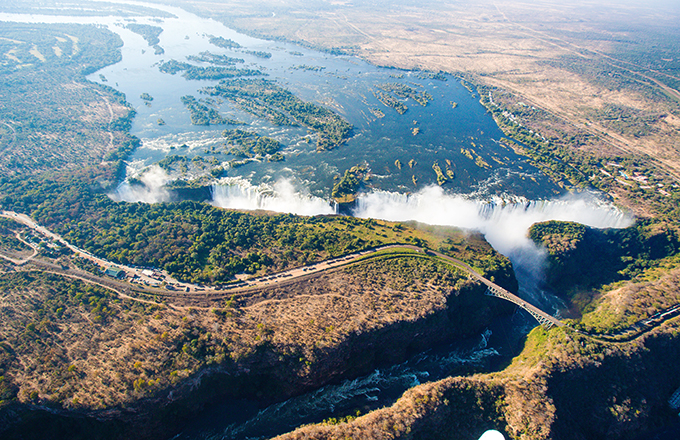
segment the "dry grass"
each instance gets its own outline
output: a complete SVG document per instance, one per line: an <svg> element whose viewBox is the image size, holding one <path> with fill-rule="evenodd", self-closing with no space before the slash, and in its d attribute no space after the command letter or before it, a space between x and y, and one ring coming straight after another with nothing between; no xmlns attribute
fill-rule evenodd
<svg viewBox="0 0 680 440"><path fill-rule="evenodd" d="M29 136L20 132L15 139L9 139L0 161L0 170L10 176L24 172L33 173L52 168L77 168L85 164L100 163L105 155L125 139L125 134L117 131L102 130L102 126L107 127L111 122L127 115L129 109L114 101L103 93L84 83L52 83L51 78L46 82L51 90L31 99L25 99L23 110L44 123L32 130ZM17 125L11 120L10 125Z"/></svg>
<svg viewBox="0 0 680 440"><path fill-rule="evenodd" d="M248 2L233 0L226 3L206 2L192 3L194 11L221 19L231 26L255 35L283 38L322 48L338 48L360 56L375 64L410 69L440 70L472 76L479 82L512 92L525 102L543 109L576 128L598 136L599 142L594 148L609 150L611 154L643 154L658 159L658 164L676 177L680 176L680 162L678 125L680 92L655 78L663 78L646 66L621 56L622 51L644 47L645 38L657 38L636 32L638 28L645 26L668 37L659 50L669 49L663 45L673 40L675 13L658 9L618 5L614 8L581 2L560 5L544 2L530 4L511 1L465 4L426 2L414 8L395 2L365 5L321 5L302 0L276 6L265 2ZM630 107L643 112L662 112L665 116L653 123L648 132L641 136L620 133L607 126L605 120L591 116L611 103ZM627 78L623 85L602 80L610 72ZM549 126L540 127L539 132L550 130ZM621 22L629 23L630 28L619 26ZM627 47L619 41L631 42Z"/></svg>
<svg viewBox="0 0 680 440"><path fill-rule="evenodd" d="M675 423L676 413L667 410L667 399L677 387L677 353L678 318L642 338L626 343L607 343L590 339L561 329L555 329L547 333L539 327L531 333L521 354L502 372L476 375L468 378L450 378L417 386L409 390L392 406L375 411L349 422L330 426L314 425L302 427L291 433L278 436L277 440L302 439L387 439L454 438L468 440L478 439L486 429L498 429L509 438L527 440L545 440L555 438L637 438L644 430L658 429L658 423Z"/></svg>
<svg viewBox="0 0 680 440"><path fill-rule="evenodd" d="M353 357L366 355L349 342L402 324L423 321L456 308L458 303L447 304L450 296L465 291L468 298L478 295L465 276L420 259L402 258L387 262L375 261L305 280L286 287L266 289L258 301L243 308L221 303L210 309L178 308L127 301L76 281L45 274L4 274L1 278L0 309L6 319L0 320L0 356L2 373L16 389L19 401L50 403L65 407L93 410L132 404L141 398L165 393L209 365L233 372L279 370L277 374L288 380L293 388L315 385L345 375L347 362L357 362ZM400 333L400 345L404 355L410 337L408 331ZM466 331L463 326L451 325L450 335ZM436 329L435 339L446 338L447 331ZM482 310L478 320L486 320L488 312ZM427 341L427 330L420 337Z"/></svg>
<svg viewBox="0 0 680 440"><path fill-rule="evenodd" d="M625 283L617 283L603 288L603 293L592 306L593 310L583 316L581 322L586 329L597 332L601 332L626 328L659 312L665 311L680 302L680 269L676 258L669 258L665 265L660 268L651 269L631 282Z"/></svg>
<svg viewBox="0 0 680 440"><path fill-rule="evenodd" d="M113 92L87 82L82 72L96 62L102 66L118 61L117 49L120 43L114 33L83 26L73 26L8 23L2 30L2 34L25 40L3 39L14 47L10 50L25 59L28 52L33 60L31 64L18 65L9 59L0 60L4 93L0 97L0 170L3 178L31 175L55 169L68 170L80 169L85 165L99 165L107 153L113 152L130 137L127 131L117 121L128 116L130 109ZM55 39L64 45L64 58L55 55L52 49ZM79 38L65 33L77 33ZM64 62L66 56L73 62Z"/></svg>

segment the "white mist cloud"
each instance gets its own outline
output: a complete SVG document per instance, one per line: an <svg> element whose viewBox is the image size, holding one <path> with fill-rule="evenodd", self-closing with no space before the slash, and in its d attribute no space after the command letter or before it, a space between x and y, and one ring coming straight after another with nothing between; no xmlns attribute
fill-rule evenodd
<svg viewBox="0 0 680 440"><path fill-rule="evenodd" d="M110 194L111 198L117 201L155 203L169 201L170 197L169 193L165 187L165 185L170 179L168 175L163 169L158 166L151 166L149 170L143 173L139 178L145 186L135 185L130 185L127 180L120 184L114 193Z"/></svg>
<svg viewBox="0 0 680 440"><path fill-rule="evenodd" d="M213 205L224 208L253 210L258 209L304 215L333 214L334 212L328 201L299 190L287 179L281 179L271 188L264 186L253 187L249 182L240 179L227 181L226 184L213 185Z"/></svg>
<svg viewBox="0 0 680 440"><path fill-rule="evenodd" d="M444 225L476 230L482 233L494 248L511 259L516 270L524 271L530 278L538 279L542 276L545 260L544 252L535 246L526 234L532 224L550 220L572 221L599 228L617 228L629 226L633 220L611 205L602 203L593 198L572 196L550 201L527 201L519 203L507 203L501 200L490 202L468 199L462 196L446 194L440 187L430 186L410 195L379 191L359 196L354 214L359 217L401 221L414 220L429 224Z"/></svg>
<svg viewBox="0 0 680 440"><path fill-rule="evenodd" d="M438 186L431 186L411 195L382 191L376 191L358 196L354 216L365 218L376 218L394 221L405 221L414 220L429 224L451 226L480 231L496 250L516 260L521 260L524 253L528 258L523 264L531 266L531 260L543 260L541 252L526 235L531 224L551 220L572 221L599 228L625 227L631 224L631 219L613 206L588 197L569 196L561 199L546 201L529 201L510 203L499 200L491 202L465 198L464 196L447 194ZM213 204L224 208L252 210L259 209L305 215L332 214L333 210L327 201L299 190L287 179L279 180L273 188L266 186L254 186L244 179L225 179L222 184L213 186ZM540 270L539 261L534 269Z"/></svg>
<svg viewBox="0 0 680 440"><path fill-rule="evenodd" d="M554 200L510 202L499 199L489 202L446 193L439 186L429 186L414 194L404 194L382 191L376 191L358 196L354 216L365 218L376 218L394 221L406 221L413 220L428 224L452 226L481 232L495 249L510 258L518 276L524 280L525 290L534 290L543 275L545 264L544 251L536 247L526 234L532 224L550 220L572 221L598 228L619 228L629 226L633 220L610 204L603 203L594 197L582 196L569 196ZM223 208L253 210L257 209L305 215L333 214L334 210L327 200L310 195L307 191L298 189L289 179L280 179L273 187L266 185L254 186L247 180L240 178L228 178L213 186L213 205ZM169 176L159 167L153 167L141 176L144 187L123 183L112 196L115 200L138 201L149 203L167 201L170 197L164 186L169 180Z"/></svg>
<svg viewBox="0 0 680 440"><path fill-rule="evenodd" d="M495 248L504 254L526 243L528 229L533 223L551 220L573 221L598 228L615 227L624 227L630 225L631 219L612 206L603 204L593 199L572 196L557 200L515 203L508 203L501 201L489 202L468 199L462 196L446 194L440 187L430 186L410 195L379 191L360 196L354 214L360 217L369 217L397 221L415 220L423 223L452 226L481 231Z"/></svg>

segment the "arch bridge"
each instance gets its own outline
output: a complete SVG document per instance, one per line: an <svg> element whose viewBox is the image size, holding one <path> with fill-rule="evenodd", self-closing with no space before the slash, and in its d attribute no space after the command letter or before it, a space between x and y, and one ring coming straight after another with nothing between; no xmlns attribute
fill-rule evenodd
<svg viewBox="0 0 680 440"><path fill-rule="evenodd" d="M547 330L553 326L563 327L565 324L559 320L530 303L515 295L485 278L475 271L472 267L461 261L438 252L428 251L432 254L468 272L471 276L487 286L486 295L492 296L512 302L529 313Z"/></svg>

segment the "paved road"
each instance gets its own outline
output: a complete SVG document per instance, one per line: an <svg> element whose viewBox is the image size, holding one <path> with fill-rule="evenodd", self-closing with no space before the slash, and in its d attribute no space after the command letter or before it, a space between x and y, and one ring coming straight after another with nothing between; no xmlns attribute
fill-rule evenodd
<svg viewBox="0 0 680 440"><path fill-rule="evenodd" d="M465 271L471 276L488 287L497 296L512 302L526 310L540 321L545 320L556 326L565 326L562 322L485 278L469 265L460 260L437 252L406 244L394 244L354 253L313 264L270 275L235 283L222 288L183 283L179 284L190 288L189 292L172 289L157 288L134 284L106 277L101 277L79 269L67 268L36 258L37 251L31 256L23 260L17 260L4 256L0 256L18 266L35 265L44 271L82 280L111 289L122 297L141 302L156 303L162 300L176 301L191 306L214 306L215 301L232 297L245 301L252 293L274 286L284 286L317 275L322 272L350 265L364 259L374 258L380 256L379 252L387 250L408 249L418 254L434 256ZM27 216L9 211L2 211L0 216L15 220L69 248L74 252L102 266L112 266L120 268L130 273L136 273L142 270L112 263L97 257L72 245L58 235L37 224ZM593 334L577 331L582 334L594 337L602 337L616 341L619 337L635 337L680 314L680 303L651 317L642 320L627 329L613 335ZM179 307L171 303L170 307Z"/></svg>
<svg viewBox="0 0 680 440"><path fill-rule="evenodd" d="M275 274L255 278L232 284L223 288L211 287L187 283L177 284L183 287L184 292L173 288L133 287L127 283L110 281L106 278L96 276L83 271L79 273L69 273L74 269L66 269L53 265L52 271L60 271L66 275L84 279L102 285L109 285L120 294L124 290L130 293L194 301L213 300L260 290L270 286L282 286L327 270L349 265L365 258L377 256L381 251L403 249L407 249L420 254L434 256L465 271L474 278L487 286L494 296L510 301L526 310L542 324L564 326L562 322L531 304L485 278L464 262L449 256L412 245L397 244L387 245L342 256L303 267L296 268ZM27 216L9 211L3 211L0 215L17 221L47 237L62 244L78 254L101 266L110 266L117 267L129 273L137 273L141 270L118 264L115 264L95 256L71 244L60 236L39 225Z"/></svg>
<svg viewBox="0 0 680 440"><path fill-rule="evenodd" d="M197 286L186 283L182 283L171 278L167 273L160 271L161 275L156 278L147 276L142 273L144 269L138 268L133 268L129 266L114 263L98 257L70 243L58 234L52 232L36 223L29 217L25 215L10 211L1 211L0 217L10 218L24 225L46 237L57 242L71 250L77 255L90 261L102 267L111 267L120 269L124 271L128 274L134 274L140 282L144 282L148 285L161 284L161 282L166 282L196 290Z"/></svg>
<svg viewBox="0 0 680 440"><path fill-rule="evenodd" d="M515 295L485 278L475 271L472 267L461 261L438 252L430 251L433 254L442 259L447 261L452 264L465 270L476 279L486 285L494 296L507 300L517 305L527 311L543 325L547 327L554 325L560 327L564 326L564 323L530 303Z"/></svg>
<svg viewBox="0 0 680 440"><path fill-rule="evenodd" d="M632 340L648 332L662 324L666 321L680 315L680 304L676 304L649 317L640 320L626 328L620 330L614 333L594 333L573 329L578 333L587 336L596 338L610 342L623 342Z"/></svg>

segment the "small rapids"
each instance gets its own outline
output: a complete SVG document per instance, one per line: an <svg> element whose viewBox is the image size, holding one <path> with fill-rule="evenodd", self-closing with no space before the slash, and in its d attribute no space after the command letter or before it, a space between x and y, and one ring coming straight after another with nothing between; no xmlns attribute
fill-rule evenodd
<svg viewBox="0 0 680 440"><path fill-rule="evenodd" d="M266 438L290 431L303 424L315 423L330 417L339 417L367 412L393 403L408 389L427 381L438 380L452 375L487 369L488 364L499 355L497 350L488 345L492 332L487 330L477 337L445 347L416 355L404 363L385 368L377 369L371 373L355 379L325 386L314 391L258 410L252 404L249 411L243 409L249 406L249 402L243 402L237 407L229 404L214 408L191 424L177 439L208 439L213 440Z"/></svg>
<svg viewBox="0 0 680 440"><path fill-rule="evenodd" d="M303 424L316 423L328 418L364 413L392 404L408 389L421 383L478 371L490 371L505 359L514 355L519 342L537 323L526 313L518 310L513 316L497 320L481 335L473 341L464 341L416 355L402 364L381 368L359 378L325 386L309 393L263 408L254 401L233 401L211 407L191 423L176 439L248 439L269 437L290 431ZM621 228L631 224L633 219L611 205L600 201L594 194L569 195L553 200L530 201L520 197L496 198L481 200L446 192L438 186L429 186L412 195L378 190L358 196L353 212L356 217L403 221L413 220L429 224L453 226L481 232L493 247L511 260L520 286L519 295L558 317L565 304L543 289L541 284L546 261L546 254L528 238L527 233L533 223L551 220L572 221L599 228ZM220 207L238 209L258 209L306 215L333 214L335 210L328 201L299 189L289 179L280 179L274 184L253 185L244 178L226 178L212 188L213 204ZM150 190L157 187L152 178L161 181L163 176L151 174L145 184Z"/></svg>
<svg viewBox="0 0 680 440"><path fill-rule="evenodd" d="M112 84L132 102L137 112L131 133L144 142L127 160L127 174L138 181L125 180L110 196L117 201L153 203L172 200L166 185L174 179L157 163L173 155L218 161L228 176L212 187L212 203L218 207L253 210L257 209L304 215L333 214L337 210L326 200L309 192L327 193L338 173L364 161L376 171L374 184L403 192L375 191L358 195L354 216L453 226L482 232L494 248L511 259L520 285L519 295L558 315L562 305L557 298L540 289L546 256L526 235L531 224L549 220L573 221L600 228L629 226L631 218L612 206L582 195L535 201L513 196L496 196L511 193L539 199L559 193L558 188L520 157L502 148L498 141L503 134L479 102L455 81L442 82L419 78L415 72L404 72L409 82L430 90L435 99L425 107L410 105L408 122L388 109L379 120L366 112L382 105L371 93L378 84L393 81L393 71L370 66L361 61L317 52L288 43L260 40L240 34L215 21L199 17L175 7L145 4L172 14L172 18L138 17L135 21L164 28L159 38L166 54L155 54L141 36L123 27L125 17L110 16L92 17L45 16L26 14L0 14L4 21L93 24L107 27L123 39L122 60L89 76L90 81ZM281 82L303 100L318 103L335 102L345 118L355 126L355 135L341 148L318 155L304 128L286 130L268 125L226 102L218 107L222 114L251 122L252 129L283 141L285 162L251 162L239 168L232 168L223 147L222 126L193 126L187 109L180 105L182 95L200 95L201 84L159 71L158 62L173 59L181 60L204 51L230 53L210 45L208 35L227 37L250 49L272 53L269 61L239 52L249 63L262 65L271 79ZM207 410L176 439L235 439L260 438L287 432L300 425L371 410L390 404L413 385L471 371L489 371L493 363L512 354L513 344L536 325L531 318L519 313L495 323L478 338L422 353L401 364L379 369L363 377L328 386L262 409L253 401L226 402ZM403 193L434 179L433 164L456 172L446 185L453 191L474 191L467 195L448 193L438 186L427 186L412 194ZM324 67L320 73L292 68L300 64L299 55L305 55L305 63ZM476 166L471 153L492 164L500 157L508 165L484 167ZM152 106L141 101L143 92L156 97ZM410 120L422 130L416 138ZM185 179L202 177L188 173Z"/></svg>

